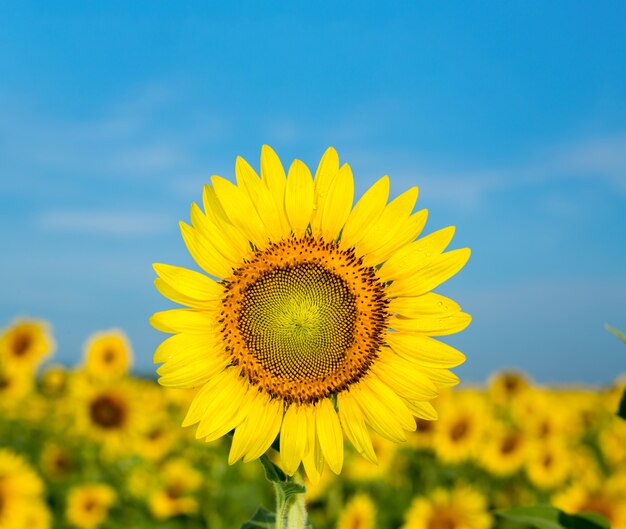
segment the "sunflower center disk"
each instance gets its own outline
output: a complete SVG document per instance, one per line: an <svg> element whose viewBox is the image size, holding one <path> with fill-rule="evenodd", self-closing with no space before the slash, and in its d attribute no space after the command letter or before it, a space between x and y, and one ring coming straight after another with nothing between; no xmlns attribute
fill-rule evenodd
<svg viewBox="0 0 626 529"><path fill-rule="evenodd" d="M298 239L293 238L271 245L237 270L227 285L223 319L226 350L233 356L233 364L242 366L242 375L261 390L290 402L315 402L356 382L366 373L378 354L387 324L386 300L383 285L379 283L373 270L363 266L351 250L341 251L337 245L309 237Z"/></svg>
<svg viewBox="0 0 626 529"><path fill-rule="evenodd" d="M239 328L247 338L246 342L250 351L268 371L277 376L285 376L292 379L305 380L334 373L342 364L346 352L353 342L356 319L355 296L342 279L314 263L304 263L293 267L279 268L268 272L249 287L242 305L239 320Z"/></svg>

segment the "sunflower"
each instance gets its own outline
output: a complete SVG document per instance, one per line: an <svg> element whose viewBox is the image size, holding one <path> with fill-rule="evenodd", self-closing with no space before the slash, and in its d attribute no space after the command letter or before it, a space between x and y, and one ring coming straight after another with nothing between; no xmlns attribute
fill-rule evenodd
<svg viewBox="0 0 626 529"><path fill-rule="evenodd" d="M552 503L557 507L571 514L589 512L598 514L606 518L610 523L611 529L626 529L626 489L622 480L618 478L607 479L603 482L589 486L581 483L576 483L552 497Z"/></svg>
<svg viewBox="0 0 626 529"><path fill-rule="evenodd" d="M102 524L108 517L110 508L116 500L116 492L111 486L99 483L90 483L76 486L70 489L67 497L66 518L71 525L83 529L94 529Z"/></svg>
<svg viewBox="0 0 626 529"><path fill-rule="evenodd" d="M522 468L526 460L528 449L528 443L527 439L520 431L500 426L494 429L490 432L486 441L480 452L480 460L483 466L493 474L497 476L508 476L513 474Z"/></svg>
<svg viewBox="0 0 626 529"><path fill-rule="evenodd" d="M465 392L457 397L448 399L439 409L441 416L437 422L433 438L432 447L442 462L455 464L477 456L485 435L487 428L492 420L487 406L482 395L471 392Z"/></svg>
<svg viewBox="0 0 626 529"><path fill-rule="evenodd" d="M476 490L464 485L458 485L448 490L441 488L436 489L426 497L419 497L414 500L405 517L405 522L401 529L487 529L491 526L492 518L487 509L487 502L486 497Z"/></svg>
<svg viewBox="0 0 626 529"><path fill-rule="evenodd" d="M4 364L10 369L14 368L32 373L45 357L51 354L56 346L51 334L49 326L46 321L23 319L15 322L0 334L0 364Z"/></svg>
<svg viewBox="0 0 626 529"><path fill-rule="evenodd" d="M113 328L113 330L94 333L87 341L84 347L85 371L92 377L96 379L116 379L126 374L132 365L132 349L128 339L122 331Z"/></svg>
<svg viewBox="0 0 626 529"><path fill-rule="evenodd" d="M337 529L374 529L376 526L376 508L374 503L368 495L360 493L351 497L341 512L337 524Z"/></svg>
<svg viewBox="0 0 626 529"><path fill-rule="evenodd" d="M413 213L418 188L412 188L388 203L389 178L380 178L353 207L354 181L349 165L340 166L336 150L329 148L322 158L314 178L305 164L295 159L286 174L275 152L265 145L261 154L261 178L243 158L236 159L236 184L215 175L204 189L204 211L194 203L191 209L191 225L181 223L182 236L193 258L206 274L165 264L156 264L156 287L166 298L188 307L155 313L150 320L156 329L173 334L154 352L161 384L171 387L200 387L182 424L198 424L196 436L210 442L234 430L229 462L257 459L279 436L282 467L292 476L303 462L307 474L318 477L325 460L336 474L342 470L344 434L367 459L376 460L368 427L393 441L406 441L405 431L415 430L415 417L434 418L436 414L429 401L437 395L438 388L454 385L459 379L447 369L463 363L463 354L431 337L460 332L471 320L455 302L430 291L459 271L470 257L468 248L443 253L455 231L450 227L416 240L426 223L426 210Z"/></svg>
<svg viewBox="0 0 626 529"><path fill-rule="evenodd" d="M488 392L491 399L498 405L504 405L509 403L519 395L530 388L530 382L528 378L523 372L512 370L507 370L493 374L488 381Z"/></svg>
<svg viewBox="0 0 626 529"><path fill-rule="evenodd" d="M49 441L43 448L40 458L40 462L43 473L50 479L54 481L64 479L76 469L77 463L73 454L70 450L57 444Z"/></svg>
<svg viewBox="0 0 626 529"><path fill-rule="evenodd" d="M183 514L192 514L198 511L198 503L193 494L202 484L202 474L191 466L185 459L177 458L165 462L161 470L160 481L160 486L153 491L148 499L150 511L157 519L164 519Z"/></svg>
<svg viewBox="0 0 626 529"><path fill-rule="evenodd" d="M93 384L89 384L84 380L77 380L73 389L76 398L75 425L76 431L102 444L105 456L115 456L130 452L133 448L137 438L143 431L147 418L137 404L139 397L134 386L130 380Z"/></svg>
<svg viewBox="0 0 626 529"><path fill-rule="evenodd" d="M44 483L23 457L8 449L0 448L0 527L15 529L31 529L29 514L31 510L43 506Z"/></svg>
<svg viewBox="0 0 626 529"><path fill-rule="evenodd" d="M572 460L574 459L571 451L562 439L555 438L534 443L530 450L530 454L526 466L526 472L529 479L532 484L541 489L554 489L564 483L569 476L573 468ZM582 466L578 468L582 470Z"/></svg>

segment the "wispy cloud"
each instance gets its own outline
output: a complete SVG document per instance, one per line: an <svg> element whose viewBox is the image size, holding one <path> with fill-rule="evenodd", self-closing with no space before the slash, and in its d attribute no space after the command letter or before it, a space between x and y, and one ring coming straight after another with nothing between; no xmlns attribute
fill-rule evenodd
<svg viewBox="0 0 626 529"><path fill-rule="evenodd" d="M104 211L58 211L44 211L35 218L35 224L39 229L59 232L84 233L104 235L133 237L154 234L160 234L171 229L177 222L162 214L145 212Z"/></svg>

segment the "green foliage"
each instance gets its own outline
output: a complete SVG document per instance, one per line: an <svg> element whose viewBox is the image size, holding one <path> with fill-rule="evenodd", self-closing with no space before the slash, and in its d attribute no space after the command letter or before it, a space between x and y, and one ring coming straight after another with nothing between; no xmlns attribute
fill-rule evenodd
<svg viewBox="0 0 626 529"><path fill-rule="evenodd" d="M506 510L496 511L496 515L506 520L525 526L531 527L537 529L609 529L609 524L607 520L600 515L591 513L575 514L568 514L553 507L546 505L536 505L538 506L520 507L514 507Z"/></svg>

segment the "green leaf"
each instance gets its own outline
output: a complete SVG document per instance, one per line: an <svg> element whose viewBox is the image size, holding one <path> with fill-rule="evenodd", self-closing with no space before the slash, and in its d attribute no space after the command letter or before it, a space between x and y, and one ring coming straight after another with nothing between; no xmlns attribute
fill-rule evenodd
<svg viewBox="0 0 626 529"><path fill-rule="evenodd" d="M274 529L276 524L276 517L275 513L269 511L262 507L257 509L253 516L246 522L242 525L240 529Z"/></svg>
<svg viewBox="0 0 626 529"><path fill-rule="evenodd" d="M610 529L610 524L608 520L602 516L596 513L582 513L571 515L560 511L559 520L563 527L570 529Z"/></svg>
<svg viewBox="0 0 626 529"><path fill-rule="evenodd" d="M264 467L266 478L270 481L276 483L283 483L287 481L287 477L283 471L276 465L272 462L266 454L265 454L260 457L260 461Z"/></svg>
<svg viewBox="0 0 626 529"><path fill-rule="evenodd" d="M306 491L306 487L302 484L294 482L287 482L289 483L284 483L280 485L281 488L284 495L285 501L289 501L289 499L298 494L304 494Z"/></svg>
<svg viewBox="0 0 626 529"><path fill-rule="evenodd" d="M496 515L513 522L529 526L538 529L609 529L610 526L607 520L601 516L594 513L574 514L568 514L556 508L546 505L536 505L538 506L518 507L514 507L506 510L496 511Z"/></svg>
<svg viewBox="0 0 626 529"><path fill-rule="evenodd" d="M607 324L605 324L605 329L613 334L619 338L626 343L626 333L623 332Z"/></svg>

